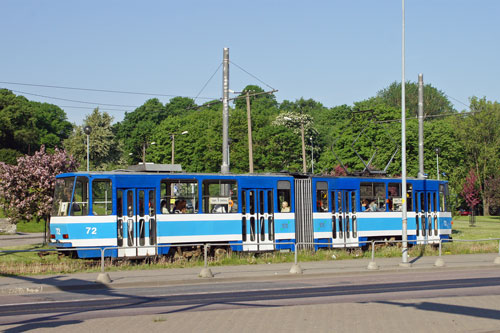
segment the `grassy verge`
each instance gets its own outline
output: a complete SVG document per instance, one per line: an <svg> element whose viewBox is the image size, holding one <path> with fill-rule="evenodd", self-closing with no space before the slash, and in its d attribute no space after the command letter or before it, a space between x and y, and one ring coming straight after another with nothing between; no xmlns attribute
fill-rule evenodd
<svg viewBox="0 0 500 333"><path fill-rule="evenodd" d="M17 223L17 231L19 232L32 233L38 233L43 232L45 231L44 220L40 221L36 218L30 221L21 221Z"/></svg>
<svg viewBox="0 0 500 333"><path fill-rule="evenodd" d="M100 270L100 260L90 260L74 259L51 252L45 256L36 252L10 254L0 253L0 275L21 275L90 272L96 272ZM481 239L490 238L500 238L500 217L477 217L475 227L470 227L468 217L455 217L453 227L453 239L458 241L451 243L443 243L443 254L498 253L498 241L472 242L457 242L461 240ZM155 260L141 261L120 260L106 261L106 271L144 269L180 268L187 267L200 267L204 264L202 255L189 260L184 258L177 259L162 257ZM280 263L290 263L294 261L294 253L271 252L262 254L238 253L211 258L209 263L211 266ZM315 252L300 251L298 255L299 261L314 261L351 259L362 258L371 258L371 251L333 249L326 249ZM401 257L400 245L381 245L377 246L376 257ZM438 248L431 246L412 246L409 250L409 256L413 257L433 255L438 255ZM23 250L30 249L39 250L44 248L39 246L26 246L9 248Z"/></svg>

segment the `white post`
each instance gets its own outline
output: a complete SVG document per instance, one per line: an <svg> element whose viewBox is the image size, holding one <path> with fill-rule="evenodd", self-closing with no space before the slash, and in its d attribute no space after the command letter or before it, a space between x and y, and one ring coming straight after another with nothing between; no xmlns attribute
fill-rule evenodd
<svg viewBox="0 0 500 333"><path fill-rule="evenodd" d="M408 259L407 236L407 196L406 173L406 124L405 117L406 119L405 98L405 1L402 0L402 79L401 108L402 108L401 115L401 122L402 130L401 128L402 160L401 164L402 172L402 261L401 266L409 266Z"/></svg>

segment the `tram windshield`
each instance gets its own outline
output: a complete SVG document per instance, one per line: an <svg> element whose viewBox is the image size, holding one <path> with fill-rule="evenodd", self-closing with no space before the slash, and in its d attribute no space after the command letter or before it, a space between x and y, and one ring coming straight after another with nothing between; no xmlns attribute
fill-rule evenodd
<svg viewBox="0 0 500 333"><path fill-rule="evenodd" d="M68 177L64 178L60 178L56 179L53 205L52 212L51 216L67 216L69 212L70 205L73 188L74 182L74 177Z"/></svg>

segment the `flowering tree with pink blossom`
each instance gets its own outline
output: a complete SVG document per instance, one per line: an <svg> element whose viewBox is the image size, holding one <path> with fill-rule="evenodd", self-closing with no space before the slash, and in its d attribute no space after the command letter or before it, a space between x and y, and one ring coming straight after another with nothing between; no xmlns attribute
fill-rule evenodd
<svg viewBox="0 0 500 333"><path fill-rule="evenodd" d="M465 200L472 212L475 207L480 203L480 199L478 187L478 178L476 174L472 168L468 174L461 193L462 196Z"/></svg>
<svg viewBox="0 0 500 333"><path fill-rule="evenodd" d="M47 221L52 207L53 196L55 183L55 176L61 173L74 171L77 167L77 162L73 157L67 154L65 150L60 150L56 148L53 154L47 153L44 146L32 156L26 155L17 159L17 165L10 165L0 162L0 207L15 224L20 220L31 220L34 216Z"/></svg>

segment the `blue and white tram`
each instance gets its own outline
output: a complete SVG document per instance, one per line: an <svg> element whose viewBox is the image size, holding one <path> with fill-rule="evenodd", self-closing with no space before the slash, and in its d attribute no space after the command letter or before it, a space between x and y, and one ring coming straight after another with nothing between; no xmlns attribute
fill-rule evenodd
<svg viewBox="0 0 500 333"><path fill-rule="evenodd" d="M401 212L404 202L401 190L401 180L392 178L329 177L312 177L313 197L313 225L315 242L333 243L333 247L355 247L364 245L367 241L382 239L401 239L402 231L402 216ZM447 209L448 183L444 181L412 179L408 179L406 197L408 229L408 239L411 244L437 244L440 239L450 239L452 225L451 214Z"/></svg>
<svg viewBox="0 0 500 333"><path fill-rule="evenodd" d="M57 247L74 249L79 257L99 257L101 251L84 248L112 247L104 254L115 257L143 257L168 254L172 250L204 243L227 243L232 251L294 250L294 242L317 243L314 247L357 247L372 239L401 238L401 206L404 201L401 194L401 180L388 178L328 177L283 174L263 174L239 175L133 172L117 171L113 172L68 173L57 176L53 209L50 221L51 242ZM432 243L451 235L451 215L446 209L447 181L409 179L407 188L408 226L408 239L414 243ZM370 202L372 208L365 208L364 202Z"/></svg>

